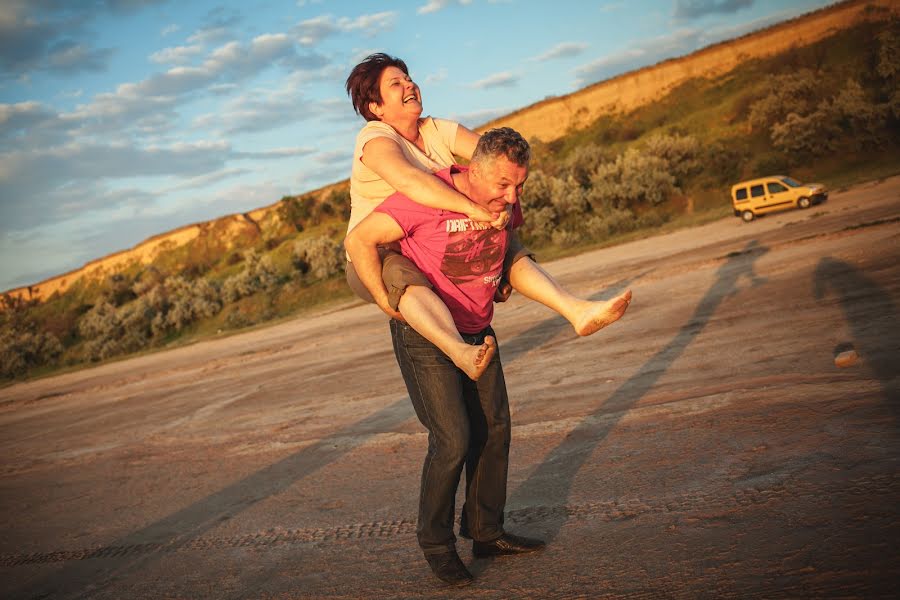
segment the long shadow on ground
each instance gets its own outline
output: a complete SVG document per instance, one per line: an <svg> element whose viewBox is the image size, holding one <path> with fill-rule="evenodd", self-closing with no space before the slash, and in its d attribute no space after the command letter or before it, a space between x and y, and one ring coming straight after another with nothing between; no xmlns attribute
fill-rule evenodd
<svg viewBox="0 0 900 600"><path fill-rule="evenodd" d="M897 310L889 293L851 264L828 257L821 259L814 273L813 289L816 299L823 300L829 290L833 290L837 295L846 320L850 326L857 351L881 383L890 409L896 418L900 420L900 390L896 379L900 373L900 323Z"/></svg>
<svg viewBox="0 0 900 600"><path fill-rule="evenodd" d="M642 367L589 414L581 420L562 442L549 452L543 461L519 487L510 494L509 503L511 507L528 505L541 497L550 509L548 517L541 521L541 528L546 534L547 541L552 541L569 518L565 508L575 478L587 459L617 425L624 415L644 397L691 343L702 331L725 297L737 291L737 281L742 276L750 278L754 285L760 282L754 272L754 262L769 250L752 240L742 251L730 254L728 260L718 269L716 280L700 301L693 314L670 342L647 361ZM601 415L608 417L601 421L596 418Z"/></svg>
<svg viewBox="0 0 900 600"><path fill-rule="evenodd" d="M365 443L374 435L395 429L414 415L409 398L404 397L367 417L269 466L254 473L187 507L105 546L106 552L69 562L62 568L20 589L18 596L32 598L66 598L89 597L105 590L156 561L161 553L170 553L189 544L224 521L231 519L260 502L278 494ZM526 351L548 342L572 328L566 320L557 317L544 320L504 344L504 360L508 363L522 356ZM621 280L591 297L595 300L613 297L625 289L632 280Z"/></svg>

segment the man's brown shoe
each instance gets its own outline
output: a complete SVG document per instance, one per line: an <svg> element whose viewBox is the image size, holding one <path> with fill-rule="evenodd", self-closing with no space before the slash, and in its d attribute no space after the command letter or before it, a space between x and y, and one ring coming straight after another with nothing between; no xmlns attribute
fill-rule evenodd
<svg viewBox="0 0 900 600"><path fill-rule="evenodd" d="M508 533L505 533L496 539L488 542L473 541L472 553L475 557L482 558L493 556L498 556L522 554L537 551L542 549L546 546L543 541L531 538L523 537Z"/></svg>
<svg viewBox="0 0 900 600"><path fill-rule="evenodd" d="M462 562L455 549L444 553L424 555L427 561L436 576L447 584L455 586L463 586L468 585L473 582L473 577Z"/></svg>

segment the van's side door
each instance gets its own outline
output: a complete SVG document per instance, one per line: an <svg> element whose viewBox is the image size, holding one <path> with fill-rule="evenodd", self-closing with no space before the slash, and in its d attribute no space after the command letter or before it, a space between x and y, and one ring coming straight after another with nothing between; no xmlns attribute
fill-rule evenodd
<svg viewBox="0 0 900 600"><path fill-rule="evenodd" d="M767 208L767 196L764 184L761 183L750 186L751 207L753 211L759 213L766 212Z"/></svg>
<svg viewBox="0 0 900 600"><path fill-rule="evenodd" d="M767 194L766 196L768 210L780 210L790 208L794 205L794 200L790 191L786 186L779 182L775 181L766 181L766 187Z"/></svg>

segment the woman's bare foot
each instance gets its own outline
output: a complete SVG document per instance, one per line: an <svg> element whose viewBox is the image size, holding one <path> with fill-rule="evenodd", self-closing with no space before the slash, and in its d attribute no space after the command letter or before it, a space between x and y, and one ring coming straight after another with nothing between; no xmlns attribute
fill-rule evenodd
<svg viewBox="0 0 900 600"><path fill-rule="evenodd" d="M623 316L628 307L632 297L630 288L618 296L606 302L597 302L585 301L583 306L573 324L576 332L579 336L588 336L613 323Z"/></svg>
<svg viewBox="0 0 900 600"><path fill-rule="evenodd" d="M480 346L474 346L466 344L466 348L462 350L458 358L454 360L454 364L464 371L468 377L476 382L484 372L496 352L496 341L494 337L486 335L484 343Z"/></svg>

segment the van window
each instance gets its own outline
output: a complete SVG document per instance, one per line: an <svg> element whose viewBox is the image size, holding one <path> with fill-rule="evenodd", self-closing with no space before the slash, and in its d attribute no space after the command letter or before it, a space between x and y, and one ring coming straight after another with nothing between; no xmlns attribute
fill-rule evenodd
<svg viewBox="0 0 900 600"><path fill-rule="evenodd" d="M773 182L769 182L767 185L768 192L771 194L775 194L784 192L788 191L786 187L778 183Z"/></svg>
<svg viewBox="0 0 900 600"><path fill-rule="evenodd" d="M753 198L761 197L765 195L764 188L765 187L761 184L751 186L750 191Z"/></svg>
<svg viewBox="0 0 900 600"><path fill-rule="evenodd" d="M743 201L747 199L747 189L745 188L740 188L735 191L735 197L737 201Z"/></svg>
<svg viewBox="0 0 900 600"><path fill-rule="evenodd" d="M781 180L789 186L792 187L798 187L803 185L789 177L782 177Z"/></svg>

